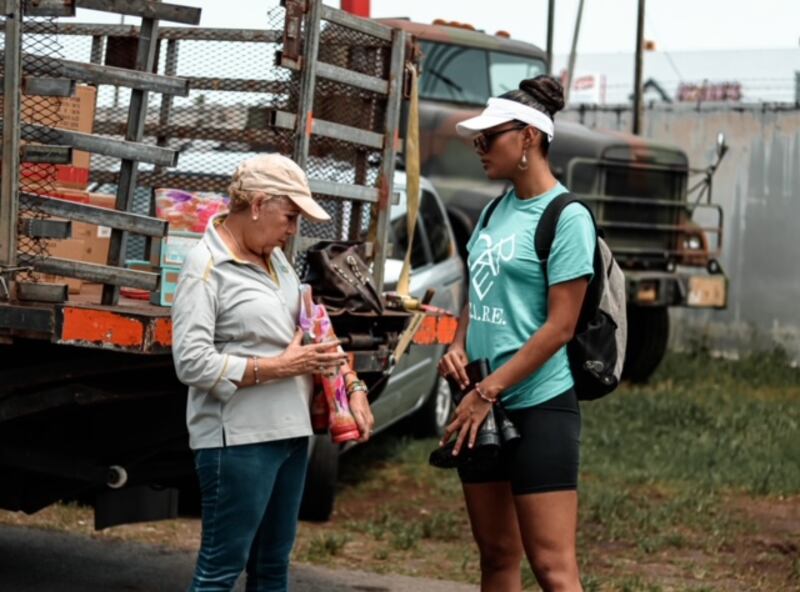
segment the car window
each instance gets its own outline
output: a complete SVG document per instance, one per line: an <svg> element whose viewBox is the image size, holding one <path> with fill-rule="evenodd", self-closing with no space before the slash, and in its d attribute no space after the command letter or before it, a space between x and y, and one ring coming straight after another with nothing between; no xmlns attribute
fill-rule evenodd
<svg viewBox="0 0 800 592"><path fill-rule="evenodd" d="M390 230L391 250L388 258L404 260L408 246L408 237L406 207L406 194L402 191L399 203L392 207ZM425 245L425 238L421 228L421 221L418 220L415 230L411 256L411 269L422 267L429 263L427 251Z"/></svg>
<svg viewBox="0 0 800 592"><path fill-rule="evenodd" d="M422 72L420 80L420 98L481 105L485 104L490 94L487 56L485 50L440 43L422 42Z"/></svg>
<svg viewBox="0 0 800 592"><path fill-rule="evenodd" d="M452 256L452 241L448 227L441 209L437 203L434 195L430 191L423 190L421 199L420 210L420 218L424 221L424 225L433 261L435 264Z"/></svg>

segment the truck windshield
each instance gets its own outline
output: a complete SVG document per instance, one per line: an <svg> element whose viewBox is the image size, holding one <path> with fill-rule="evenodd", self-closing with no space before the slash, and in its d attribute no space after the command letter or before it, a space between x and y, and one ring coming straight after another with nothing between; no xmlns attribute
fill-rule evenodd
<svg viewBox="0 0 800 592"><path fill-rule="evenodd" d="M420 85L420 97L424 99L478 105L484 105L489 97L517 88L520 80L545 72L544 62L536 58L515 55L502 52L449 44L424 41L420 43L423 53Z"/></svg>
<svg viewBox="0 0 800 592"><path fill-rule="evenodd" d="M517 89L520 81L529 78L545 73L545 66L543 61L529 57L493 51L489 53L489 68L491 84L491 96L497 96L509 91Z"/></svg>

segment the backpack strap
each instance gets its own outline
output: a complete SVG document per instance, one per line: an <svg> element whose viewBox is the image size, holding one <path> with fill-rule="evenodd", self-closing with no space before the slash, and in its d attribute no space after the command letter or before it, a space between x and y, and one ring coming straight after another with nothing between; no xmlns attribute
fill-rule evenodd
<svg viewBox="0 0 800 592"><path fill-rule="evenodd" d="M505 191L504 193L494 198L490 203L487 208L481 224L479 229L482 230L487 226L490 219L493 213L501 201L507 193Z"/></svg>
<svg viewBox="0 0 800 592"><path fill-rule="evenodd" d="M602 237L602 233L597 227L596 220L592 211L585 203L572 193L566 192L556 197L548 204L543 212L536 229L534 237L534 246L542 267L546 287L549 293L549 285L547 268L549 255L555 238L558 221L562 211L572 203L580 203L590 214L597 238ZM578 321L578 327L582 327L593 318L596 310L600 303L604 284L602 256L596 242L593 263L594 275L587 290Z"/></svg>
<svg viewBox="0 0 800 592"><path fill-rule="evenodd" d="M595 228L596 236L600 236L592 210L573 193L565 192L555 198L547 205L542 214L535 231L534 240L535 251L541 263L546 285L549 286L547 269L549 255L555 238L558 221L563 210L572 203L580 203L589 213Z"/></svg>

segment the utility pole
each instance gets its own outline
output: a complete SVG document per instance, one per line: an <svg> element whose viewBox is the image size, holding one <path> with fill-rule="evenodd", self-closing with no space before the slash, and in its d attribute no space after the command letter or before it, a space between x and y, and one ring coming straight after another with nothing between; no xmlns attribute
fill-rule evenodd
<svg viewBox="0 0 800 592"><path fill-rule="evenodd" d="M645 0L639 0L638 5L638 13L636 39L634 83L633 106L632 133L637 135L641 133L643 114L643 62L644 40L644 28Z"/></svg>
<svg viewBox="0 0 800 592"><path fill-rule="evenodd" d="M795 101L797 105L800 105L800 71L796 71L795 74Z"/></svg>
<svg viewBox="0 0 800 592"><path fill-rule="evenodd" d="M572 86L577 47L584 4L584 0L580 0L576 17L575 26L569 60L567 82L565 90L565 103L568 104L570 92Z"/></svg>
<svg viewBox="0 0 800 592"><path fill-rule="evenodd" d="M547 44L546 48L548 68L549 73L553 75L553 51L554 29L555 0L548 0L548 9L547 32Z"/></svg>

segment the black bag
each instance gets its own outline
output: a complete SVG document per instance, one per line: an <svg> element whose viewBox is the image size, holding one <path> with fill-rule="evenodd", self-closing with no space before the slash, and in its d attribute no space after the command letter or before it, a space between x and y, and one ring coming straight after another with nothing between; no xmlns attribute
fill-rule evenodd
<svg viewBox="0 0 800 592"><path fill-rule="evenodd" d="M620 381L627 339L626 293L625 278L596 224L591 210L572 193L564 193L553 199L544 210L537 226L534 238L536 254L541 263L546 285L550 285L547 280L547 263L561 211L571 203L581 203L589 212L596 230L597 238L593 264L595 272L586 292L574 336L566 346L578 400L593 400L607 395L617 387ZM503 196L499 196L487 208L481 228L486 226L492 213Z"/></svg>
<svg viewBox="0 0 800 592"><path fill-rule="evenodd" d="M364 243L343 241L322 241L311 246L306 253L307 269L304 282L312 286L315 299L334 310L346 310L352 312L374 312L382 315L384 308L382 297L376 287L364 257L365 249Z"/></svg>

